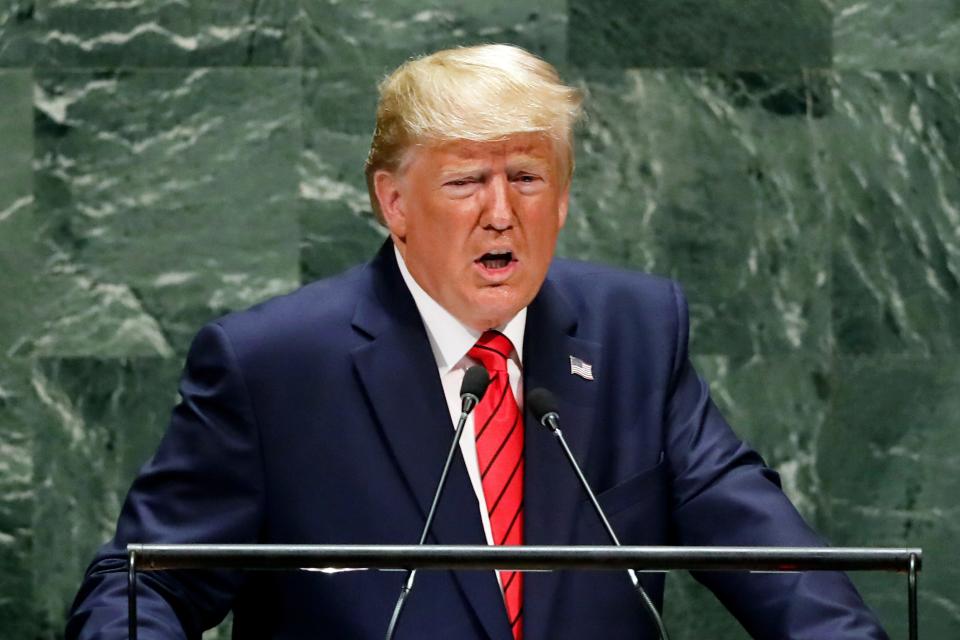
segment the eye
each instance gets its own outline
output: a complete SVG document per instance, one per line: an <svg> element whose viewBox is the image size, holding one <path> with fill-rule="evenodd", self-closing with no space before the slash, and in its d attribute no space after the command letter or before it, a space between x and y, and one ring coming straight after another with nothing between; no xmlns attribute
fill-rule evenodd
<svg viewBox="0 0 960 640"><path fill-rule="evenodd" d="M526 195L534 195L538 194L545 188L546 184L542 176L534 173L518 173L512 179L512 184L518 193Z"/></svg>
<svg viewBox="0 0 960 640"><path fill-rule="evenodd" d="M478 178L472 176L466 177L453 179L448 181L444 183L445 186L460 187L471 185L476 183L480 180Z"/></svg>
<svg viewBox="0 0 960 640"><path fill-rule="evenodd" d="M447 180L442 185L443 192L448 197L457 199L468 198L474 195L481 187L482 180L476 176L468 176L464 177L459 177Z"/></svg>

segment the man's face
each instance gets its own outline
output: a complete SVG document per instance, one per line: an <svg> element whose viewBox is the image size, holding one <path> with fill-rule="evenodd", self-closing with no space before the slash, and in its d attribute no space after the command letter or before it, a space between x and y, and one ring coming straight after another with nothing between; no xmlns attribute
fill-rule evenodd
<svg viewBox="0 0 960 640"><path fill-rule="evenodd" d="M544 279L553 254L558 232L565 222L569 192L551 139L535 134L519 134L497 142L458 141L416 148L399 175L379 170L375 176L376 192L390 232L412 275L427 293L460 321L479 331L502 325L533 300Z"/></svg>

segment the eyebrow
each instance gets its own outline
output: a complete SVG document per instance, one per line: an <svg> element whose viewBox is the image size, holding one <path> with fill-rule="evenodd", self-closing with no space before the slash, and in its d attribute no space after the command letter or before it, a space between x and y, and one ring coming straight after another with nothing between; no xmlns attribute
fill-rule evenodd
<svg viewBox="0 0 960 640"><path fill-rule="evenodd" d="M507 169L512 169L535 166L537 169L544 168L549 169L550 162L548 158L530 155L522 155L517 158L508 162Z"/></svg>
<svg viewBox="0 0 960 640"><path fill-rule="evenodd" d="M438 173L442 177L449 177L470 174L476 174L485 172L485 169L481 165L467 164L442 170Z"/></svg>
<svg viewBox="0 0 960 640"><path fill-rule="evenodd" d="M507 164L507 171L524 170L534 168L538 170L549 169L549 160L538 156L524 155L510 160ZM486 173L486 168L481 164L476 164L470 161L466 161L461 165L446 169L439 172L440 177L448 177L469 174L481 174Z"/></svg>

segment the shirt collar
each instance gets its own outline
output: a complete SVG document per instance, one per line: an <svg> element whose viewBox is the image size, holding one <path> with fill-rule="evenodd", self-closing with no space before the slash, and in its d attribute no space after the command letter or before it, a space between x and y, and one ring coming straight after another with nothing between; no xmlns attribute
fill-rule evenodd
<svg viewBox="0 0 960 640"><path fill-rule="evenodd" d="M394 250L398 266L404 281L412 296L426 328L431 347L439 369L443 375L460 362L480 337L482 333L464 325L424 291L409 272L399 251L394 244ZM526 306L504 325L494 328L506 336L515 347L512 356L518 365L522 364L521 356L527 311Z"/></svg>

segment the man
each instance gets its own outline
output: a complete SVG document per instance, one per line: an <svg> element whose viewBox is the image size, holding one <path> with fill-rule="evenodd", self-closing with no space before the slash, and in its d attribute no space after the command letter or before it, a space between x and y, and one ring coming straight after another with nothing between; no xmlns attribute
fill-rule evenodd
<svg viewBox="0 0 960 640"><path fill-rule="evenodd" d="M444 51L404 64L383 83L367 174L372 203L391 237L369 264L205 326L191 347L170 427L156 455L141 471L125 503L114 540L99 552L74 603L67 635L71 638L118 638L126 635L124 548L128 542L341 544L414 543L430 503L459 408L457 390L467 367L481 363L491 371L492 385L470 421L436 518L431 542L453 544L606 544L607 538L551 436L521 411L524 391L543 386L557 394L566 434L621 539L626 544L757 545L821 545L781 492L776 474L731 433L687 359L688 309L677 286L666 280L593 265L551 259L557 235L566 219L572 168L572 128L580 109L580 93L562 84L552 66L515 47L487 46ZM233 608L235 638L381 638L402 576L363 572L336 575L212 572L143 573L140 604L141 638L197 637ZM625 575L615 572L517 574L506 572L421 572L401 623L397 638L652 638L656 636ZM698 576L757 638L886 638L846 577L835 573L767 575L705 573ZM642 582L658 606L662 604L663 576L647 574Z"/></svg>

